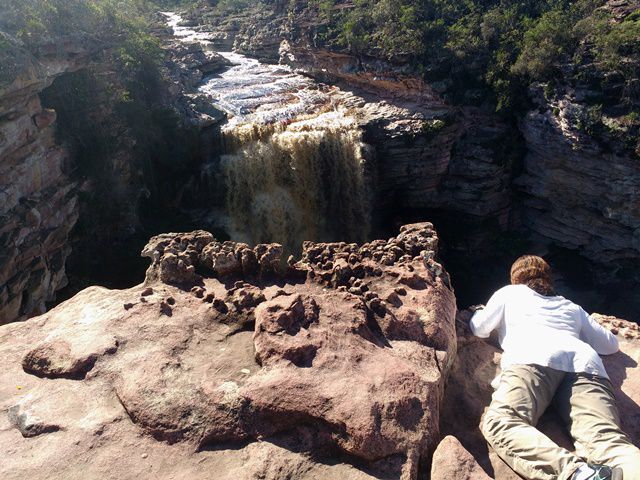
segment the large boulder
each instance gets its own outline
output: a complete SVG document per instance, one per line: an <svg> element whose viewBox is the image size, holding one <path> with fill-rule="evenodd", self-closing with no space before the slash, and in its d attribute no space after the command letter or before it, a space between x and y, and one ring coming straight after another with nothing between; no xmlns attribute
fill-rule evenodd
<svg viewBox="0 0 640 480"><path fill-rule="evenodd" d="M417 478L439 441L440 407L446 377L456 354L455 301L445 270L434 260L438 239L430 223L405 226L396 238L362 245L305 243L301 261L280 262L281 249L275 245L218 244L206 231L154 237L143 253L153 259L145 284L119 291L90 287L44 315L20 324L0 326L0 350L4 363L0 378L0 440L0 475L3 479L150 478L202 479L361 478Z"/></svg>

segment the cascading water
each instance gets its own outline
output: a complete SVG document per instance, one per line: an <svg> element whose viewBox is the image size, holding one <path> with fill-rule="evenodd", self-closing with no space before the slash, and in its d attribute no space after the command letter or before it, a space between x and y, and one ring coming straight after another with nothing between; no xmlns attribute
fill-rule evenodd
<svg viewBox="0 0 640 480"><path fill-rule="evenodd" d="M369 235L368 207L363 166L364 145L361 139L361 131L353 120L338 111L295 119L292 123L243 124L226 133L230 153L222 157L227 180L227 200L233 236L248 242L280 242L292 250L299 248L302 240L328 241L337 239L361 242Z"/></svg>
<svg viewBox="0 0 640 480"><path fill-rule="evenodd" d="M351 116L344 100L350 96L337 88L317 84L310 79L295 73L287 66L264 64L236 53L218 52L234 64L219 75L206 78L199 91L209 94L217 107L226 111L230 118L223 130L226 154L220 159L226 190L227 230L232 239L249 243L272 242L282 243L289 251L299 250L303 240L328 241L364 241L369 233L369 205L366 185L365 162L367 147L362 141L362 132L355 119ZM166 14L176 36L186 40L206 42L206 35L180 26L180 17L174 14Z"/></svg>

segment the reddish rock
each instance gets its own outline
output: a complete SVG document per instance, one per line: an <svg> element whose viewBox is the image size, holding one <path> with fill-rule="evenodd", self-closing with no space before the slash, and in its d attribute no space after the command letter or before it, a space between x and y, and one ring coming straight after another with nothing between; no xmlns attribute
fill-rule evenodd
<svg viewBox="0 0 640 480"><path fill-rule="evenodd" d="M465 449L455 437L451 436L446 436L439 444L433 456L431 472L431 480L491 480L469 452Z"/></svg>
<svg viewBox="0 0 640 480"><path fill-rule="evenodd" d="M419 253L435 247L438 239L429 223L404 227L399 236L384 244L402 250L392 265L382 265L371 257L383 245L306 244L301 261L293 263L294 278L280 271L281 248L275 244L249 248L241 244L218 244L205 232L156 236L143 252L153 260L145 284L127 290L111 291L93 286L46 314L23 323L0 327L0 351L5 367L0 374L0 408L12 414L0 416L0 449L2 478L209 478L230 479L331 478L417 478L420 465L426 465L439 440L440 406L446 376L456 351L454 323L455 300L442 271L438 277ZM400 303L373 310L362 295L337 291L342 282L383 299L400 286L399 277L408 270L425 279L424 289L407 287ZM214 270L210 252L231 251L242 269ZM348 278L316 275L324 268L350 268ZM194 281L212 297L212 305L190 292ZM187 278L175 259L199 272ZM400 335L388 326L400 322L411 334ZM349 267L338 267L345 254L355 260ZM242 262L253 252L256 261Z"/></svg>
<svg viewBox="0 0 640 480"><path fill-rule="evenodd" d="M23 371L39 376L53 378L66 377L73 378L82 376L92 369L95 362L100 356L113 353L117 350L117 341L112 337L105 335L98 338L90 338L91 333L83 336L79 331L72 336L69 340L58 338L47 340L26 354L22 361Z"/></svg>

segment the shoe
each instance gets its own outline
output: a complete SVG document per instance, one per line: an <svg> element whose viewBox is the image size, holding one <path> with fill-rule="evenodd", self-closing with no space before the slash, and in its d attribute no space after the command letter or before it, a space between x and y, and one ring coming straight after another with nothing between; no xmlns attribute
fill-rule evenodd
<svg viewBox="0 0 640 480"><path fill-rule="evenodd" d="M623 480L623 470L617 467L613 468L608 466L599 464L586 464L579 468L573 475L572 480Z"/></svg>

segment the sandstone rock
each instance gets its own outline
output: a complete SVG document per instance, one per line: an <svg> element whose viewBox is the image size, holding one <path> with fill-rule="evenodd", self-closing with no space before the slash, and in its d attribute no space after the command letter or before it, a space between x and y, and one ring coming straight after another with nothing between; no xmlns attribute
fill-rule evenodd
<svg viewBox="0 0 640 480"><path fill-rule="evenodd" d="M212 270L220 276L227 276L236 274L240 274L243 270L243 266L241 258L239 258L233 248L231 242L220 245L218 244L210 244L202 250L201 260Z"/></svg>
<svg viewBox="0 0 640 480"><path fill-rule="evenodd" d="M479 465L473 457L460 443L454 436L446 436L440 443L437 448L432 459L431 480L490 480L490 478Z"/></svg>
<svg viewBox="0 0 640 480"><path fill-rule="evenodd" d="M22 361L22 368L27 372L39 376L51 378L77 378L83 376L92 369L97 359L106 354L113 354L117 349L117 342L114 337L102 336L95 338L90 338L94 332L90 330L83 332L81 328L74 332L73 344L60 336L47 340L27 353Z"/></svg>
<svg viewBox="0 0 640 480"><path fill-rule="evenodd" d="M405 259L387 267L370 258L370 252L382 247L381 243L361 245L307 243L294 278L274 267L281 251L278 245L262 245L249 250L257 255L252 273L225 277L205 268L203 252L222 247L205 231L154 237L143 252L152 259L146 285L115 291L92 287L40 317L21 323L0 327L0 350L6 366L0 374L0 409L12 413L0 417L0 455L11 460L0 465L1 478L65 478L118 476L122 478L209 478L212 471L221 479L339 478L417 478L419 468L439 441L439 407L446 377L456 351L453 317L455 300L450 289L426 267L419 252L437 247L437 238L430 224L415 224L387 245L402 249ZM358 276L346 280L382 297L396 290L400 273L409 268L426 279L426 287L418 290L406 286L401 305L387 305L383 311L371 311L363 297L337 291L330 281L311 274L322 269L315 252L328 263L346 252L359 260L350 267ZM203 275L199 287L213 297L211 305L171 278L165 283L160 273L167 255L188 259ZM384 326L400 317L413 333L400 338ZM228 243L224 247L238 256L249 247ZM161 308L171 308L171 316L162 313Z"/></svg>
<svg viewBox="0 0 640 480"><path fill-rule="evenodd" d="M58 431L62 428L58 425L44 422L30 412L21 410L20 406L15 406L8 409L8 417L11 424L17 428L24 437L33 437Z"/></svg>
<svg viewBox="0 0 640 480"><path fill-rule="evenodd" d="M0 324L26 318L45 311L45 303L53 300L56 291L67 284L64 263L70 251L66 240L78 217L77 200L71 192L76 185L63 170L69 159L66 149L56 144L53 125L57 116L53 110L42 108L38 94L63 73L75 71L86 65L95 45L89 40L81 45L72 41L61 42L54 51L44 44L37 58L20 43L4 33L0 33L3 49L0 55L3 68L0 77L0 216L0 240L3 250L0 262Z"/></svg>

